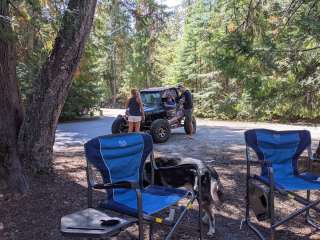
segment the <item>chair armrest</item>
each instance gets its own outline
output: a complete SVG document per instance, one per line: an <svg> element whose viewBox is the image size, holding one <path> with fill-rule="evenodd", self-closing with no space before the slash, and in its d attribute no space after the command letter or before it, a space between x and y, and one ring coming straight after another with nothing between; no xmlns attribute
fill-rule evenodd
<svg viewBox="0 0 320 240"><path fill-rule="evenodd" d="M134 189L139 189L141 188L139 184L135 182L124 181L120 181L120 182L113 183L109 183L97 184L93 185L93 188L96 189L112 189L117 188Z"/></svg>

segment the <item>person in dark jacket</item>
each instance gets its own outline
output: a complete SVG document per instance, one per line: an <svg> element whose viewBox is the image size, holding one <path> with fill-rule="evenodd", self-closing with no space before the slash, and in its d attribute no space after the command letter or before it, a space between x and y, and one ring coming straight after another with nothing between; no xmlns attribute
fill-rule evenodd
<svg viewBox="0 0 320 240"><path fill-rule="evenodd" d="M183 106L183 111L185 118L186 123L189 130L189 134L187 136L190 138L192 138L193 128L192 121L193 103L192 95L191 93L184 85L180 84L179 84L177 88L181 94L178 98L178 100L183 99L184 99Z"/></svg>
<svg viewBox="0 0 320 240"><path fill-rule="evenodd" d="M140 130L140 126L141 122L144 118L144 112L143 105L140 94L137 89L132 89L131 91L131 95L126 102L125 106L127 114L128 114L128 132L139 132Z"/></svg>

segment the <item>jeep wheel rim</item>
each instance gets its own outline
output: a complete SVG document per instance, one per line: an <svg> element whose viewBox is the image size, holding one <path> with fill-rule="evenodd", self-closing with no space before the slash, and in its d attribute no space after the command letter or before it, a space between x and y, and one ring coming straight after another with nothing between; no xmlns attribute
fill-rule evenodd
<svg viewBox="0 0 320 240"><path fill-rule="evenodd" d="M162 138L166 137L167 133L167 130L164 128L159 128L159 136Z"/></svg>

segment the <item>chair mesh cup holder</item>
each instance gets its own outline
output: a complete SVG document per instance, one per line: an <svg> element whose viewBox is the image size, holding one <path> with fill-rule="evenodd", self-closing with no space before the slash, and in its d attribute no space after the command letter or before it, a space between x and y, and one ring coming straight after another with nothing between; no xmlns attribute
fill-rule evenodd
<svg viewBox="0 0 320 240"><path fill-rule="evenodd" d="M249 196L250 206L254 213L258 221L264 221L270 219L270 207L268 195L269 195L269 189L265 186L254 181L249 181Z"/></svg>

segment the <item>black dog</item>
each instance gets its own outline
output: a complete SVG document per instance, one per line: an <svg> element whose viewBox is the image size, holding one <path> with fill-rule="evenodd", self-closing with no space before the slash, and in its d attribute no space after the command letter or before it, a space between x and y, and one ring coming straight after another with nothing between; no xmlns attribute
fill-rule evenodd
<svg viewBox="0 0 320 240"><path fill-rule="evenodd" d="M218 208L221 206L223 199L223 187L216 171L207 167L201 160L192 158L166 157L157 157L155 160L157 167L166 167L186 164L196 166L193 169L185 168L172 169L164 171L155 171L155 178L154 180L156 185L170 186L175 188L182 187L188 188L190 190L198 192L197 185L198 178L195 169L198 168L201 173L201 182L202 204L205 214L202 219L204 222L209 224L209 230L207 235L212 236L215 232L215 225L214 208ZM150 184L151 180L151 165L150 161L145 163L144 177L147 184ZM170 215L172 215L172 211L170 211Z"/></svg>

